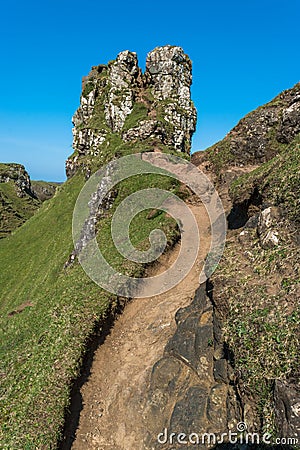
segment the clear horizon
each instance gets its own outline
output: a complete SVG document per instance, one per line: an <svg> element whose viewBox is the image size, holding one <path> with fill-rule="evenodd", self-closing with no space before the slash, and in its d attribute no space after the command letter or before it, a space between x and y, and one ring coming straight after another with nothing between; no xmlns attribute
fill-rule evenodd
<svg viewBox="0 0 300 450"><path fill-rule="evenodd" d="M38 4L32 0L25 3L17 0L2 5L2 26L0 32L4 44L0 72L2 91L0 109L0 161L24 164L32 179L42 179L50 181L61 181L65 180L64 161L72 152L72 116L79 105L81 89L81 78L87 75L92 65L104 64L115 58L120 51L128 49L137 53L140 66L144 68L147 53L157 46L169 44L182 46L193 62L193 74L192 97L198 112L197 129L193 139L192 152L202 150L222 139L244 115L261 105L269 101L283 90L290 88L299 81L300 63L298 56L299 32L298 23L300 4L294 0L287 3L267 0L242 4L236 0L225 3L219 0L213 3L190 1L183 4L179 1L162 3L155 0L149 5L134 2L129 5L119 2L104 4L89 0L83 4L77 0L48 1Z"/></svg>

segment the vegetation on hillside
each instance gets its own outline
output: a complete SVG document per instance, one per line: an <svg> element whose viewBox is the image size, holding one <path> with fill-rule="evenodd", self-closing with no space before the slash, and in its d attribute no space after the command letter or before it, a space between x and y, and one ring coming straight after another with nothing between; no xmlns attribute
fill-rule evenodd
<svg viewBox="0 0 300 450"><path fill-rule="evenodd" d="M203 156L205 161L209 162L213 171L219 176L225 168L231 165L243 166L249 164L260 164L265 162L277 155L285 151L292 139L286 137L285 129L293 126L289 123L283 124L282 120L284 112L292 105L296 102L299 97L300 87L299 83L292 88L281 93L272 100L266 104L249 113L220 141L208 148ZM293 132L295 137L299 131L297 127ZM294 121L297 113L295 112Z"/></svg>
<svg viewBox="0 0 300 450"><path fill-rule="evenodd" d="M299 171L300 163L300 135L286 148L286 150L258 168L240 177L234 181L230 187L230 194L234 203L237 204L249 201L251 197L254 193L261 198L260 202L268 202L274 205L280 205L284 213L289 219L299 223L300 221L300 175Z"/></svg>
<svg viewBox="0 0 300 450"><path fill-rule="evenodd" d="M250 226L245 228L242 235L237 234L228 241L223 258L213 278L215 289L215 301L221 305L225 305L225 335L228 347L234 358L233 362L242 396L252 402L257 410L258 418L264 429L276 433L274 410L274 381L294 377L298 378L300 373L299 355L300 351L300 308L298 299L300 298L300 261L298 235L299 231L300 181L300 161L299 138L296 138L287 150L248 174L242 176L233 182L230 188L230 192L234 205L245 205L250 209L253 192L260 200L260 210L272 205L279 207L281 213L275 226L279 240L278 245L267 247L262 246L256 227ZM260 214L257 207L256 214Z"/></svg>
<svg viewBox="0 0 300 450"><path fill-rule="evenodd" d="M56 448L64 422L64 415L70 400L69 395L72 382L79 372L86 345L96 326L117 308L119 301L115 296L102 290L89 279L77 262L64 270L64 264L73 250L72 233L72 214L76 199L85 181L83 175L78 173L59 188L54 198L44 203L37 213L12 235L0 242L0 274L1 310L0 329L2 346L0 351L1 397L1 449L22 448L26 449L47 448ZM176 193L179 185L169 177L151 175L133 177L118 186L117 197L112 208L99 224L98 241L105 256L115 268L127 274L142 275L144 268L136 263L130 263L119 256L110 235L110 223L113 212L122 199L132 192L154 186ZM149 220L146 211L137 216L132 223L130 229L133 244L142 249L147 248L149 234L153 229L161 228L165 231L169 245L178 238L178 229L176 223L164 214L155 215Z"/></svg>
<svg viewBox="0 0 300 450"><path fill-rule="evenodd" d="M7 236L18 227L31 217L40 205L40 202L36 199L27 194L22 197L18 196L14 181L8 181L10 182L0 183L0 239Z"/></svg>

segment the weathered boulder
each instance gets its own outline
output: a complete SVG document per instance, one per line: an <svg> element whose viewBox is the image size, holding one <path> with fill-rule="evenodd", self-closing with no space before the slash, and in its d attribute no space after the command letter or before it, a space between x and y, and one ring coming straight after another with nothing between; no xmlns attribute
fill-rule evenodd
<svg viewBox="0 0 300 450"><path fill-rule="evenodd" d="M280 240L278 228L278 223L281 217L279 208L273 207L268 207L261 212L258 219L257 231L260 239L261 247L266 248L273 247L279 244L279 240Z"/></svg>

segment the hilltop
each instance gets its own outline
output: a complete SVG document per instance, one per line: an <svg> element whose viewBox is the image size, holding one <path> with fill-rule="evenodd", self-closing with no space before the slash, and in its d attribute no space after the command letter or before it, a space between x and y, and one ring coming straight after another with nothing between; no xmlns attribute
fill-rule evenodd
<svg viewBox="0 0 300 450"><path fill-rule="evenodd" d="M41 206L41 202L52 197L54 195L57 185L56 183L43 182L37 181L31 181L29 175L23 165L14 163L8 164L0 163L0 238L5 237L31 217L37 209Z"/></svg>
<svg viewBox="0 0 300 450"><path fill-rule="evenodd" d="M300 83L297 83L294 87L281 93L268 103L251 112L241 119L237 125L227 134L225 138L207 149L202 155L201 151L194 155L194 160L200 162L200 160L206 161L214 172L219 173L226 167L231 166L257 165L266 162L278 154L285 150L288 145L299 135L300 129L299 119L300 109Z"/></svg>
<svg viewBox="0 0 300 450"><path fill-rule="evenodd" d="M233 128L224 139L202 153L193 154L192 161L211 175L217 185L228 214L228 239L224 255L218 268L210 281L210 290L223 331L219 338L226 350L224 357L235 376L235 383L241 402L243 417L250 430L269 430L282 437L300 438L300 425L296 409L300 399L299 392L299 336L300 315L299 304L300 292L299 288L300 276L299 240L300 232L300 83L281 93L272 101L250 113Z"/></svg>

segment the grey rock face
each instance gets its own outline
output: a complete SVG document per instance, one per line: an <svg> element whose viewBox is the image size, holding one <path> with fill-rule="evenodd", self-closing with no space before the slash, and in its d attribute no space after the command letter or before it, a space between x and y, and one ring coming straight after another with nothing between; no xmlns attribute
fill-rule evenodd
<svg viewBox="0 0 300 450"><path fill-rule="evenodd" d="M268 103L247 114L228 134L224 139L213 146L210 150L212 154L219 154L221 159L230 164L243 166L249 164L260 164L269 160L282 151L288 143L289 145L300 132L300 82L292 88L283 92Z"/></svg>
<svg viewBox="0 0 300 450"><path fill-rule="evenodd" d="M108 125L109 125L113 132L120 132L125 122L126 117L131 113L135 96L134 88L136 87L136 81L140 73L138 66L136 53L132 53L128 51L124 51L119 54L115 62L108 67L108 72L110 87L107 98L107 102L105 105L105 118Z"/></svg>
<svg viewBox="0 0 300 450"><path fill-rule="evenodd" d="M25 195L29 195L33 197L35 195L31 191L31 184L29 175L22 164L1 164L0 179L0 183L12 181L16 184L17 194L20 197L24 197Z"/></svg>
<svg viewBox="0 0 300 450"><path fill-rule="evenodd" d="M119 54L116 60L111 62L106 66L101 65L93 68L88 76L83 79L83 88L79 107L73 117L73 142L74 154L66 161L66 170L68 178L76 172L78 167L87 167L89 159L98 158L101 166L113 139L117 137L125 143L142 143L149 150L159 150L166 145L171 150L188 153L191 145L191 138L196 126L196 111L190 97L190 86L192 81L190 60L180 47L165 46L157 48L148 54L146 65L146 73L142 75L135 53L124 51Z"/></svg>
<svg viewBox="0 0 300 450"><path fill-rule="evenodd" d="M276 417L278 428L281 433L281 437L287 437L300 439L300 392L298 380L291 380L285 381L275 380L274 396Z"/></svg>
<svg viewBox="0 0 300 450"><path fill-rule="evenodd" d="M138 68L136 54L128 51L124 51L119 54L116 60L107 66L100 66L93 68L89 75L83 79L83 91L81 97L80 105L73 117L73 148L80 155L86 155L97 156L101 145L105 142L108 131L118 132L122 129L127 115L131 113L134 100L134 88L141 69ZM66 170L69 177L72 173L68 160ZM100 105L95 103L100 100ZM93 118L97 120L92 123Z"/></svg>
<svg viewBox="0 0 300 450"><path fill-rule="evenodd" d="M274 207L268 207L260 213L258 221L257 230L260 240L261 246L264 248L268 248L273 247L279 244L280 238L278 228L278 222L280 219L280 213L278 208Z"/></svg>
<svg viewBox="0 0 300 450"><path fill-rule="evenodd" d="M144 412L149 432L144 444L145 449L157 449L162 446L155 439L163 429L168 429L168 434L175 433L183 433L190 435L200 430L202 434L214 432L217 436L235 429L242 416L242 407L237 398L233 386L229 385L228 374L230 365L221 349L223 342L221 334L221 325L218 315L205 291L205 286L201 285L197 291L191 305L178 311L176 315L177 329L165 348L164 355L153 367L148 394L147 405ZM166 445L167 449L182 448L177 445ZM215 446L207 443L198 448L211 448ZM183 448L195 448L187 443Z"/></svg>

